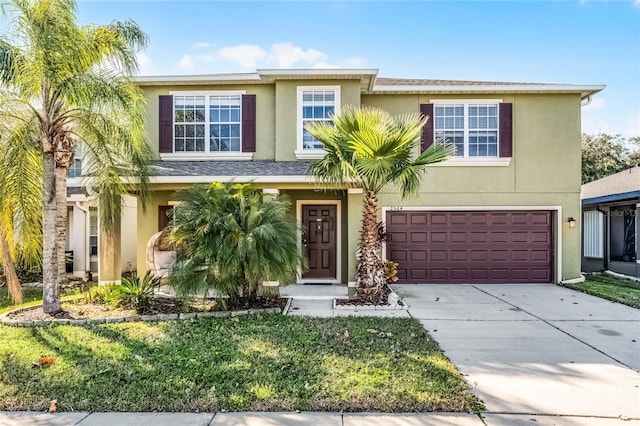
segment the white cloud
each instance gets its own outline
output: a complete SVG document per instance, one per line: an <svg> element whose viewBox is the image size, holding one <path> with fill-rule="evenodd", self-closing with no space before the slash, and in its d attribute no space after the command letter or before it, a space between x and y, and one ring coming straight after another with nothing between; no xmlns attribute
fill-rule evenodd
<svg viewBox="0 0 640 426"><path fill-rule="evenodd" d="M285 42L287 43L272 44L269 55L267 59L268 63L274 63L281 68L290 68L295 64L299 62L304 62L310 65L312 65L325 59L326 55L323 53L314 49L310 49L304 50L298 46L294 46L291 42Z"/></svg>
<svg viewBox="0 0 640 426"><path fill-rule="evenodd" d="M178 63L178 67L182 70L189 71L195 69L195 64L194 64L192 56L188 54L184 54L186 55L183 55Z"/></svg>
<svg viewBox="0 0 640 426"><path fill-rule="evenodd" d="M634 2L634 6L636 7L640 7L640 0L635 0Z"/></svg>
<svg viewBox="0 0 640 426"><path fill-rule="evenodd" d="M362 58L356 57L350 57L348 58L347 58L343 61L345 65L346 66L352 68L363 67L365 63L365 62Z"/></svg>
<svg viewBox="0 0 640 426"><path fill-rule="evenodd" d="M586 106L585 106L581 109L586 112L592 111L600 109L604 107L606 103L604 98L602 97L598 97L593 99L592 99L591 103Z"/></svg>
<svg viewBox="0 0 640 426"><path fill-rule="evenodd" d="M636 115L632 115L627 118L627 123L628 127L624 129L622 135L628 138L640 136L640 118Z"/></svg>
<svg viewBox="0 0 640 426"><path fill-rule="evenodd" d="M342 68L340 65L332 64L324 62L316 62L313 66L314 69L337 69Z"/></svg>
<svg viewBox="0 0 640 426"><path fill-rule="evenodd" d="M263 59L267 56L265 51L260 46L254 45L239 45L232 47L224 47L219 49L218 53L221 58L233 61L238 63L245 68L257 68L257 62Z"/></svg>
<svg viewBox="0 0 640 426"><path fill-rule="evenodd" d="M210 47L212 45L208 42L199 42L194 44L194 48L199 49Z"/></svg>
<svg viewBox="0 0 640 426"><path fill-rule="evenodd" d="M212 62L215 58L213 55L207 54L200 54L195 56L195 59L199 61L208 62Z"/></svg>
<svg viewBox="0 0 640 426"><path fill-rule="evenodd" d="M138 66L138 75L151 75L155 73L155 67L150 57L145 54L141 52L136 55Z"/></svg>

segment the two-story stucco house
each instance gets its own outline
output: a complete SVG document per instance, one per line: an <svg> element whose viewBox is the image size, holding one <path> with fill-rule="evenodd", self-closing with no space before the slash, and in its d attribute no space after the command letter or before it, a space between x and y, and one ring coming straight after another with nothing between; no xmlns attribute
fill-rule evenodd
<svg viewBox="0 0 640 426"><path fill-rule="evenodd" d="M286 194L292 202L291 215L301 222L305 231L298 242L309 258L310 269L300 277L301 282L353 283L355 276L355 254L360 228L362 194L359 188L325 192L306 172L309 162L323 155L322 145L303 129L306 122L329 119L347 104L376 106L395 114L421 112L430 117L423 133L421 150L443 136L456 145L456 157L429 168L418 197L402 200L392 187L380 193L380 219L386 222L387 237L382 255L399 263L398 272L401 283L555 283L580 277L580 227L569 227L568 218L580 218L580 130L581 103L604 88L599 85L569 85L379 78L376 70L277 70L243 74L149 77L136 79L148 100L148 140L161 159L154 167L153 192L145 214L138 204L136 220L121 224L123 237L135 233L138 273L144 273L147 240L166 225L174 191L199 183L218 181L251 182L267 194ZM120 251L126 244L116 242L116 246L103 250L101 242L100 281L118 280L121 268Z"/></svg>

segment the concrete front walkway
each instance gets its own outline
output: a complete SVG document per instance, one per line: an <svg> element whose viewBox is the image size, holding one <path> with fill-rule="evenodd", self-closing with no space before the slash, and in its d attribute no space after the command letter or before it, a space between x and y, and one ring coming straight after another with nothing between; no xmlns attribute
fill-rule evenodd
<svg viewBox="0 0 640 426"><path fill-rule="evenodd" d="M581 425L586 424L640 424L640 332L640 311L629 307L553 285L393 285L394 289L409 307L409 313L420 321L462 373L486 405L485 422L496 425L535 424Z"/></svg>

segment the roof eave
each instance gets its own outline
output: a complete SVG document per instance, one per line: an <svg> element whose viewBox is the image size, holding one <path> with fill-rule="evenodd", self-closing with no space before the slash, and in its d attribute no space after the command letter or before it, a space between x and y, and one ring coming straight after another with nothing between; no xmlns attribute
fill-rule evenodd
<svg viewBox="0 0 640 426"><path fill-rule="evenodd" d="M636 190L638 191L633 191L615 194L611 194L594 197L588 198L581 200L582 205L586 205L597 204L601 203L614 202L626 200L632 200L636 198L640 198L640 190Z"/></svg>
<svg viewBox="0 0 640 426"><path fill-rule="evenodd" d="M580 93L582 99L593 95L603 90L607 86L603 85L568 85L543 84L539 85L433 85L375 85L371 93L380 94L396 94L401 93L424 94L480 94L503 93Z"/></svg>

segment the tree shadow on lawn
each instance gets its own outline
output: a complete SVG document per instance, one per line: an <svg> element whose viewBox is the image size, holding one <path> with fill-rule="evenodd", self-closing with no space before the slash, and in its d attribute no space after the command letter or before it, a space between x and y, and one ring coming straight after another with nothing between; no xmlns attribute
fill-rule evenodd
<svg viewBox="0 0 640 426"><path fill-rule="evenodd" d="M445 358L417 321L404 319L356 318L317 319L288 317L277 314L258 315L233 318L217 318L159 323L134 322L81 327L57 325L31 328L28 343L35 348L14 358L2 353L4 391L0 385L0 409L47 409L51 399L57 399L59 410L126 411L212 411L225 410L286 411L293 410L362 411L470 411L474 403L469 389L453 366ZM28 357L36 361L44 347L47 355L59 357L48 369L29 369Z"/></svg>

